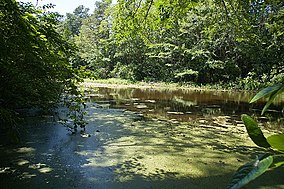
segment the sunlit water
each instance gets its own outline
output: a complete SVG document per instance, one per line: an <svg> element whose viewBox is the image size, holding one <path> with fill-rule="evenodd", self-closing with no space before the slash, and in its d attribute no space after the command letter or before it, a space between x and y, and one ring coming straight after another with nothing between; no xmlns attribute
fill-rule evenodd
<svg viewBox="0 0 284 189"><path fill-rule="evenodd" d="M237 168L264 152L258 148L249 140L243 124L240 120L240 115L246 113L255 115L263 122L265 135L275 132L281 132L282 111L283 103L280 99L273 105L266 116L259 116L264 103L251 105L247 103L253 94L246 93L207 91L136 89L125 89L93 88L88 93L88 103L86 119L88 123L86 130L90 137L78 133L73 135L58 123L57 116L33 117L28 117L20 127L22 131L22 140L20 144L14 145L0 145L0 188L50 188L133 189L208 189L215 189L226 188ZM268 188L284 189L283 167L275 171L266 173L258 180L252 183L249 188L261 189ZM64 109L58 109L58 116L66 113Z"/></svg>
<svg viewBox="0 0 284 189"><path fill-rule="evenodd" d="M113 108L124 109L136 112L139 112L145 116L151 116L169 119L173 121L194 122L204 123L217 126L220 125L226 125L227 123L235 125L241 123L240 118L242 114L248 114L256 117L261 124L270 129L282 130L284 121L284 113L283 109L284 105L284 96L279 97L270 107L264 116L260 115L265 104L265 100L251 104L248 103L256 93L250 92L224 91L189 90L183 89L171 90L173 89L159 89L151 88L141 89L135 88L131 89L127 88L104 88L93 88L90 93L91 100L106 108Z"/></svg>

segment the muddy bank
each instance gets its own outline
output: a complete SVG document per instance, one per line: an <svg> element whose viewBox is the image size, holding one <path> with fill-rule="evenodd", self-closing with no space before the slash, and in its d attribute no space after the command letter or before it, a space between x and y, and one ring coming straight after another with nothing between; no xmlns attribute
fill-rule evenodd
<svg viewBox="0 0 284 189"><path fill-rule="evenodd" d="M88 106L88 122L87 131L91 137L86 137L79 134L71 135L59 124L52 118L31 119L25 125L26 133L22 143L17 146L1 146L0 159L0 188L68 188L121 189L158 188L172 189L176 188L181 189L185 188L198 189L207 188L216 189L225 188L237 168L261 152L250 142L243 127L214 128L156 119L149 119L129 111L101 108L91 102ZM284 182L283 175L276 171L267 173L251 184L250 188L284 188Z"/></svg>

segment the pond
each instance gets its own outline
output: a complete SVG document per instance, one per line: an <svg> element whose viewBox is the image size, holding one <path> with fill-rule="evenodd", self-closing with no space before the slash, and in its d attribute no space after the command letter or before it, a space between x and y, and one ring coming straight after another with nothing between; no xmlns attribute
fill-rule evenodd
<svg viewBox="0 0 284 189"><path fill-rule="evenodd" d="M240 114L247 114L255 116L266 128L282 130L282 126L284 122L284 113L283 109L284 105L284 96L279 97L270 107L268 111L266 112L265 117L260 115L265 103L264 101L249 104L250 98L251 100L255 93L251 92L237 91L225 91L203 90L175 89L135 88L112 88L101 87L97 88L94 88L89 95L92 101L97 103L103 107L122 109L125 109L130 111L139 112L145 116L156 117L168 119L173 121L192 122L206 123L208 125L220 126L228 124L236 125L240 123L241 125Z"/></svg>
<svg viewBox="0 0 284 189"><path fill-rule="evenodd" d="M17 145L0 145L0 188L68 188L119 189L162 189L201 189L205 188L215 189L226 188L237 168L264 152L258 148L249 140L243 124L240 121L240 113L253 113L258 116L261 121L270 123L264 131L268 135L274 132L279 132L280 124L283 120L282 99L272 106L269 112L269 118L260 117L259 113L264 102L251 106L247 102L253 94L231 92L178 90L146 88L142 89L94 87L89 89L86 119L88 123L86 130L90 137L79 134L70 134L63 126L58 123L56 116L30 117L20 126L25 130L21 143ZM283 167L275 171L266 173L259 179L251 183L248 187L257 189L274 188L284 188ZM66 109L58 109L58 115L65 114Z"/></svg>

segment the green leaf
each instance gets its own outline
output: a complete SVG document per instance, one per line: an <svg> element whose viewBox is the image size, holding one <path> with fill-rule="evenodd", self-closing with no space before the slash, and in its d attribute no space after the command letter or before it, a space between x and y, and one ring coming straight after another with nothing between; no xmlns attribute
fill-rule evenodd
<svg viewBox="0 0 284 189"><path fill-rule="evenodd" d="M238 189L244 186L250 182L251 181L263 174L270 166L273 162L273 157L271 156L263 156L259 158L258 158L254 161L246 164L240 167L235 174L231 182L227 188L228 189Z"/></svg>
<svg viewBox="0 0 284 189"><path fill-rule="evenodd" d="M270 86L263 89L254 96L250 103L252 103L260 99L261 98L270 96L268 101L261 112L262 116L272 103L273 101L276 97L278 95L284 91L284 84L275 84L277 85Z"/></svg>
<svg viewBox="0 0 284 189"><path fill-rule="evenodd" d="M273 93L274 92L279 90L280 89L284 88L284 85L282 84L275 84L277 85L270 86L263 89L256 94L250 102L251 103L252 103L260 99L261 98L266 97Z"/></svg>
<svg viewBox="0 0 284 189"><path fill-rule="evenodd" d="M263 116L264 113L272 103L273 101L277 96L278 95L284 91L284 86L281 88L280 88L272 93L271 94L268 101L263 109L261 113Z"/></svg>
<svg viewBox="0 0 284 189"><path fill-rule="evenodd" d="M269 148L270 146L270 145L267 141L257 123L254 119L249 116L245 114L243 114L241 118L245 125L250 138L251 138L253 142L257 145L261 147Z"/></svg>
<svg viewBox="0 0 284 189"><path fill-rule="evenodd" d="M274 134L276 135L272 135L267 138L268 143L274 148L281 151L284 151L284 134Z"/></svg>
<svg viewBox="0 0 284 189"><path fill-rule="evenodd" d="M261 98L266 97L277 91L283 90L284 86L284 84L275 84L277 85L270 86L263 89L256 94L250 102L251 103L252 103L260 99Z"/></svg>
<svg viewBox="0 0 284 189"><path fill-rule="evenodd" d="M279 161L281 162L274 163L274 167L272 168L276 168L284 165L284 161Z"/></svg>

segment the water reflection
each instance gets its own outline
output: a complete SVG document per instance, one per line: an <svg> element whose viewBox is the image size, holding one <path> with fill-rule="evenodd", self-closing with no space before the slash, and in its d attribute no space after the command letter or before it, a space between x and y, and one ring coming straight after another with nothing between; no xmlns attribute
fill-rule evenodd
<svg viewBox="0 0 284 189"><path fill-rule="evenodd" d="M59 125L53 117L29 117L22 126L27 131L23 136L23 143L13 146L0 146L0 188L94 188L98 189L107 188L180 188L225 188L235 170L243 164L263 152L249 141L239 118L241 113L252 111L258 114L264 102L250 106L247 102L252 95L245 93L239 93L192 91L180 90L176 91L168 90L116 89L96 88L89 92L89 98L96 103L88 103L86 119L88 123L87 132L90 133L90 137L66 134L65 128ZM278 186L283 189L283 175L281 171L263 175L265 177L252 184L251 188L260 185ZM283 104L280 100L270 109L271 120L282 119L283 115L280 110ZM139 113L139 115L125 111L106 108L116 108L128 110ZM177 123L180 121L191 121L199 124ZM65 109L58 109L59 115L64 114ZM145 119L144 115L154 116L154 119Z"/></svg>
<svg viewBox="0 0 284 189"><path fill-rule="evenodd" d="M265 103L264 101L252 104L247 103L253 97L254 93L244 92L213 91L197 90L187 90L183 89L173 90L168 89L160 90L152 88L145 89L123 88L105 88L99 87L89 92L92 101L97 103L104 108L112 108L125 109L131 111L138 112L144 115L153 116L168 119L175 121L196 121L205 120L207 124L214 124L220 119L225 116L227 116L226 120L230 120L230 124L237 125L240 121L240 115L244 113L252 114L264 122L270 121L268 127L272 125L277 128L283 126L283 109L284 101L283 96L277 99L275 103L270 108L265 117L260 116L260 113Z"/></svg>

